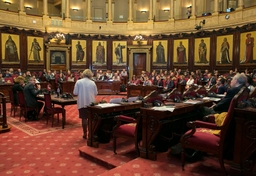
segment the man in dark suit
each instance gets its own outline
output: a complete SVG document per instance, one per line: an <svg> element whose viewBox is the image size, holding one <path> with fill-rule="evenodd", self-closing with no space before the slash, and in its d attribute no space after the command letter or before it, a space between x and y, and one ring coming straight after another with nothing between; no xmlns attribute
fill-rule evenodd
<svg viewBox="0 0 256 176"><path fill-rule="evenodd" d="M223 94L227 91L227 87L225 85L225 79L223 78L219 78L217 81L216 86L217 84L217 92L215 93L219 94Z"/></svg>
<svg viewBox="0 0 256 176"><path fill-rule="evenodd" d="M208 73L208 80L207 87L209 88L214 85L216 84L216 78L211 74L213 73Z"/></svg>
<svg viewBox="0 0 256 176"><path fill-rule="evenodd" d="M42 103L44 102L37 101L36 96L37 98L37 96L41 91L41 86L39 85L37 85L37 90L35 87L35 78L31 77L30 76L28 84L24 87L24 94L26 102L26 105L29 107L37 107L38 109L38 113L40 112L44 104ZM30 115L34 113L35 112L29 112L28 115L29 120L36 120L35 117L29 117Z"/></svg>
<svg viewBox="0 0 256 176"><path fill-rule="evenodd" d="M174 87L174 82L170 76L168 74L166 84L166 89L169 90L173 89Z"/></svg>
<svg viewBox="0 0 256 176"><path fill-rule="evenodd" d="M215 103L210 107L204 107L202 108L202 112L204 116L211 114L226 112L227 112L231 101L235 95L239 92L242 87L246 85L247 81L245 74L236 74L233 78L230 84L231 88L228 90L226 95L221 101L216 104Z"/></svg>

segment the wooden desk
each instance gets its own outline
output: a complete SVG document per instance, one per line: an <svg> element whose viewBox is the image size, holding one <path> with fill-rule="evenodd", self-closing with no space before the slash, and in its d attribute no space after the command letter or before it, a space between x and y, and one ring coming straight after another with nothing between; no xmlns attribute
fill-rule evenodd
<svg viewBox="0 0 256 176"><path fill-rule="evenodd" d="M101 94L118 94L120 91L120 86L121 82L117 81L95 81L98 91L99 96Z"/></svg>
<svg viewBox="0 0 256 176"><path fill-rule="evenodd" d="M250 108L241 109L235 108L234 117L235 115L236 126L235 143L234 150L233 161L231 165L231 175L256 175L255 164L254 159L255 159L256 137L256 108L254 108L248 107Z"/></svg>
<svg viewBox="0 0 256 176"><path fill-rule="evenodd" d="M109 142L111 133L107 133L106 131L112 131L113 128L115 124L114 119L115 116L120 114L132 116L137 112L138 112L140 107L141 107L141 103L125 103L125 104L118 106L103 108L102 108L98 106L89 106L88 108L89 112L88 125L88 137L87 144L88 146L97 147L99 146L99 142Z"/></svg>
<svg viewBox="0 0 256 176"><path fill-rule="evenodd" d="M141 108L140 113L142 120L142 141L140 146L139 144L140 157L152 160L157 160L157 155L156 150L155 141L160 134L161 136L160 130L165 137L167 132L171 137L174 132L177 133L174 129L178 130L182 135L186 130L186 122L197 119L196 112L197 109L203 106L211 106L213 102L209 101L203 101L202 103L198 104L175 103L175 109L173 112L165 111L160 111L154 110L150 108ZM165 132L163 126L166 125L167 127Z"/></svg>
<svg viewBox="0 0 256 176"><path fill-rule="evenodd" d="M60 84L62 92L63 93L69 93L73 94L74 87L76 82L61 82Z"/></svg>
<svg viewBox="0 0 256 176"><path fill-rule="evenodd" d="M77 103L77 97L72 98L74 99L69 99L57 98L56 95L51 95L51 99L53 104L56 104L61 106L63 110L64 108L65 110L65 106L70 105L78 104ZM66 115L64 112L62 115L62 128L63 130L65 125L66 119ZM38 100L44 101L44 95L39 95L38 98Z"/></svg>
<svg viewBox="0 0 256 176"><path fill-rule="evenodd" d="M3 83L5 84L0 84L0 92L1 92L5 95L6 99L6 102L10 102L8 89L11 89L13 85L13 83Z"/></svg>
<svg viewBox="0 0 256 176"><path fill-rule="evenodd" d="M131 85L127 86L127 97L132 97L141 96L143 97L147 95L151 92L158 89L163 89L163 87L154 86L150 86L134 85Z"/></svg>

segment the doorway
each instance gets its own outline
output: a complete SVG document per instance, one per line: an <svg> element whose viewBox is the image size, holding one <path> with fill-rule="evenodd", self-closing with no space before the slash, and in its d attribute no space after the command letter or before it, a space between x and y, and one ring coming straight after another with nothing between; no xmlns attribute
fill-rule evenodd
<svg viewBox="0 0 256 176"><path fill-rule="evenodd" d="M141 76L142 71L145 71L146 69L146 53L134 53L133 56L133 75L139 76L140 74Z"/></svg>

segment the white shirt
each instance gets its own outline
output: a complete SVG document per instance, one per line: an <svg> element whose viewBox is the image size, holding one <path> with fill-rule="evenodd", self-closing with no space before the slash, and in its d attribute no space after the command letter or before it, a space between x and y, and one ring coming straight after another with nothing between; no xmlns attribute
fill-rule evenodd
<svg viewBox="0 0 256 176"><path fill-rule="evenodd" d="M78 96L77 99L77 105L78 109L85 108L93 102L95 102L95 97L98 93L97 88L95 82L85 77L77 81L74 88L73 94Z"/></svg>
<svg viewBox="0 0 256 176"><path fill-rule="evenodd" d="M190 86L190 85L194 84L194 79L188 79L188 82L187 80L186 85Z"/></svg>

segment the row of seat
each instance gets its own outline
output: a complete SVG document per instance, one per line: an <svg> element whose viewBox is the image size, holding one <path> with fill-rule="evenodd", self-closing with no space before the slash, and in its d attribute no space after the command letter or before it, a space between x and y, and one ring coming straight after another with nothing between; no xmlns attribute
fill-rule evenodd
<svg viewBox="0 0 256 176"><path fill-rule="evenodd" d="M13 113L14 118L18 107L19 107L20 111L20 121L22 116L24 116L26 123L28 112L31 111L35 111L37 116L36 117L37 119L40 112L38 112L38 108L36 107L27 107L25 97L23 91L21 91L17 92L18 100L19 104L15 104L14 99L13 91L10 88L9 91L9 97L11 104L11 108L10 117ZM52 127L53 125L54 119L54 115L57 114L58 121L59 123L59 114L62 114L65 109L63 109L60 107L54 107L51 100L51 96L49 93L45 93L47 94L44 94L44 113L46 116L46 122L48 125L48 120L50 116L52 120ZM64 113L65 115L65 112Z"/></svg>

